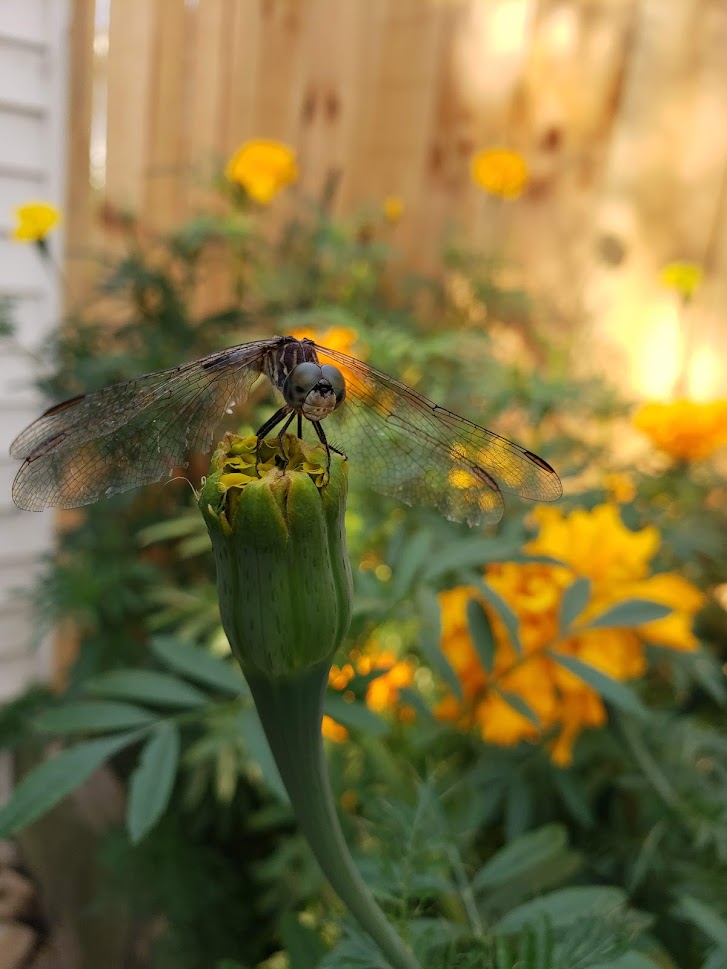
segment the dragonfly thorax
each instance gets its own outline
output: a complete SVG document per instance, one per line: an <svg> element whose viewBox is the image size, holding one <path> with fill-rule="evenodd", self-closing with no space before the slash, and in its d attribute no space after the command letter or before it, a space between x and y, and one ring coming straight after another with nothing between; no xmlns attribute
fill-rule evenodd
<svg viewBox="0 0 727 969"><path fill-rule="evenodd" d="M337 368L330 365L321 366L312 362L303 362L293 368L285 380L282 391L286 404L293 409L300 412L311 421L320 421L329 415L344 401L346 394L345 381L343 375Z"/></svg>

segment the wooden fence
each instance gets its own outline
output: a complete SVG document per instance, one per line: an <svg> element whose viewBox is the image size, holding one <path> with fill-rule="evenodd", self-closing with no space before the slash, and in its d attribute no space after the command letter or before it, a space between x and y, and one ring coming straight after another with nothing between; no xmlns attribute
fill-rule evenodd
<svg viewBox="0 0 727 969"><path fill-rule="evenodd" d="M304 187L315 192L331 169L340 171L339 212L399 194L406 208L396 238L413 264L432 264L445 233L455 226L468 241L486 247L506 242L543 313L567 326L587 357L609 340L620 346L638 390L667 394L679 363L680 335L672 297L657 280L660 265L677 258L703 264L708 278L690 310L694 341L692 391L704 396L724 391L726 343L721 315L727 299L727 4L722 0L198 0L111 0L107 54L93 56L94 0L75 0L67 234L70 257L85 250L98 231L88 179L91 113L107 114L104 196L112 205L137 210L153 227L168 228L209 202L206 178L244 139L259 136L279 138L297 148ZM498 207L469 181L469 161L476 148L509 145L526 156L532 175L528 192L519 201Z"/></svg>

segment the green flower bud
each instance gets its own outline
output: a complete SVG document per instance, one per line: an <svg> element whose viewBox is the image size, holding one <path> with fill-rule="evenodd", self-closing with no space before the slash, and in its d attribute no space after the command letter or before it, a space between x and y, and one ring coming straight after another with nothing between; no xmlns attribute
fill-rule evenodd
<svg viewBox="0 0 727 969"><path fill-rule="evenodd" d="M263 442L257 462L257 439L227 435L212 459L211 472L201 491L199 505L208 527L216 559L218 595L222 624L233 652L245 673L259 672L272 677L301 672L332 657L349 629L352 604L352 580L346 545L344 520L347 491L347 466L344 459L333 453L329 475L326 469L327 456L322 445L311 445L285 434L285 448L289 461L283 471L277 439Z"/></svg>

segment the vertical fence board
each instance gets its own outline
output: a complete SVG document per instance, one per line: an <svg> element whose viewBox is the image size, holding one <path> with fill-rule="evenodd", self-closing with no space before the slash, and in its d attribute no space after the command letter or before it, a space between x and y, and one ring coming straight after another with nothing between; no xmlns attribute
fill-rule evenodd
<svg viewBox="0 0 727 969"><path fill-rule="evenodd" d="M108 63L108 104L106 182L106 197L110 204L122 210L141 211L145 197L145 182L148 177L147 159L151 127L154 76L153 65L155 18L158 11L156 0L111 0Z"/></svg>
<svg viewBox="0 0 727 969"><path fill-rule="evenodd" d="M186 60L185 56L186 24L185 0L154 0L155 12L151 53L150 88L146 94L149 101L149 132L142 164L144 174L143 197L144 218L159 229L168 229L177 222L183 210L183 200L188 173L184 151L184 116L186 109Z"/></svg>
<svg viewBox="0 0 727 969"><path fill-rule="evenodd" d="M91 242L94 229L92 217L92 198L89 181L90 165L90 145L94 68L94 0L75 0L72 7L69 42L69 102L72 108L68 113L68 129L66 146L68 175L66 187L65 238L66 261L65 282L65 307L76 306L89 284L90 264L80 258Z"/></svg>

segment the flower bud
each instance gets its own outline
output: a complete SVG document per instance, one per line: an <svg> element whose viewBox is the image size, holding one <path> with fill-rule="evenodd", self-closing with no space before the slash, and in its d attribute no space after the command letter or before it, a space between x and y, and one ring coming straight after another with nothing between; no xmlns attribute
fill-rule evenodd
<svg viewBox="0 0 727 969"><path fill-rule="evenodd" d="M275 677L301 672L334 656L349 627L352 604L352 580L346 545L344 516L347 493L347 469L345 460L334 452L329 475L325 448L309 445L290 435L283 436L288 463L283 469L277 438L262 442L257 454L257 437L243 439L228 434L212 458L211 470L198 501L208 528L216 558L218 597L222 623L233 653L244 671Z"/></svg>

